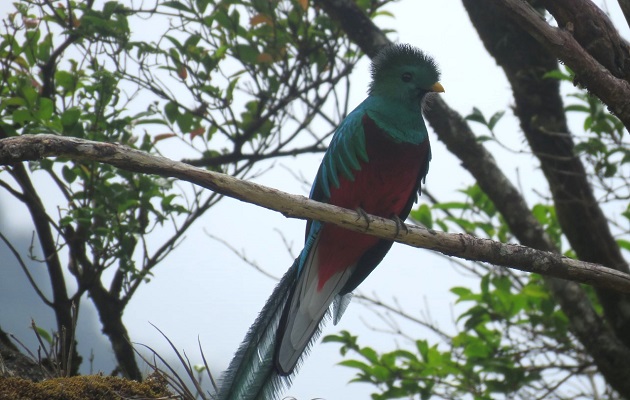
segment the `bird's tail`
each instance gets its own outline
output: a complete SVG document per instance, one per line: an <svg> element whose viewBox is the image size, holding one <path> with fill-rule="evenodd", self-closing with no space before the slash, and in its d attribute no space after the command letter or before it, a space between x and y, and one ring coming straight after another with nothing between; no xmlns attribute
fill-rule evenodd
<svg viewBox="0 0 630 400"><path fill-rule="evenodd" d="M274 352L278 327L285 305L297 278L299 257L282 278L247 334L231 362L223 377L218 396L218 400L240 400L273 399L283 386L288 386L290 377L280 376L276 371L274 363Z"/></svg>

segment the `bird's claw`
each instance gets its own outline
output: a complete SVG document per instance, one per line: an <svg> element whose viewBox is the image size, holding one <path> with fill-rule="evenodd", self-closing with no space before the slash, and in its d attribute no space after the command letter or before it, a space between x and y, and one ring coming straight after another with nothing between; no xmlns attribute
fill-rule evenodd
<svg viewBox="0 0 630 400"><path fill-rule="evenodd" d="M369 216L367 212L360 207L359 207L354 210L358 213L357 223L360 219L364 219L365 220L367 224L366 228L366 232L368 230L371 222Z"/></svg>
<svg viewBox="0 0 630 400"><path fill-rule="evenodd" d="M394 214L391 218L396 224L396 231L395 236L398 236L402 229L403 230L404 230L407 235L409 232L409 230L407 226L404 222L398 215Z"/></svg>

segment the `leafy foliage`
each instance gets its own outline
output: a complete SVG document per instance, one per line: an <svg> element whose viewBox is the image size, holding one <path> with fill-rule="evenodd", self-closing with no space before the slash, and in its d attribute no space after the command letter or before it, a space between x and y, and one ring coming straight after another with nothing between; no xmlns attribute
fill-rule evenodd
<svg viewBox="0 0 630 400"><path fill-rule="evenodd" d="M458 317L458 331L445 340L435 343L417 339L411 348L379 353L369 347L363 347L358 344L358 338L345 331L325 338L326 342L341 343L340 351L342 355L354 354L361 359L348 359L339 364L357 370L355 381L372 383L380 390L371 397L377 399L413 398L426 399L433 398L457 399L469 394L476 399L492 399L499 395L515 398L531 398L537 392L571 376L587 370L592 365L590 361L581 359L579 348L568 332L568 321L550 296L540 278L534 275L525 283L515 280L510 276L498 273L489 273L481 279L477 290L461 287L452 288L451 292L456 295L456 302L469 305Z"/></svg>
<svg viewBox="0 0 630 400"><path fill-rule="evenodd" d="M586 92L575 92L567 96L574 101L564 108L568 113L584 117L582 126L583 134L579 136L579 141L575 146L575 152L586 160L591 167L595 179L602 187L608 196L628 198L629 193L614 187L620 182L625 185L628 181L628 164L630 160L630 154L623 124L616 116L610 113L598 98ZM558 79L564 81L573 81L575 77L574 73L568 67L564 67L564 71L558 70L545 74L545 78Z"/></svg>
<svg viewBox="0 0 630 400"><path fill-rule="evenodd" d="M254 164L261 160L323 150L322 140L331 132L309 132L310 123L318 119L332 128L346 109L345 94L338 93L338 84L346 79L360 55L325 14L302 0L265 1L217 0L162 1L149 8L146 3L74 1L53 4L47 0L15 2L15 11L6 16L0 38L0 137L42 133L53 133L104 142L120 143L155 154L165 152L185 158L190 163L241 177L251 176ZM155 267L172 251L189 227L221 198L217 194L175 185L173 180L139 175L96 163L56 159L30 163L28 171L9 167L0 172L1 186L33 211L41 201L39 191L30 191L32 177L45 175L57 192L46 197L59 198L56 214L32 214L39 222L38 235L45 252L45 264L51 276L62 276L61 254L67 251L68 269L76 281L76 291L59 279L53 288L63 303L41 299L57 312L58 329L67 324L70 305L87 292L93 300L112 344L121 370L135 378L140 377L122 319L123 311L140 285L149 281ZM161 232L171 232L155 245ZM365 8L377 13L371 1ZM73 357L75 373L80 358ZM150 33L141 30L150 23Z"/></svg>
<svg viewBox="0 0 630 400"><path fill-rule="evenodd" d="M456 230L479 236L483 236L505 242L509 241L510 237L508 228L492 202L476 183L459 191L465 198L461 201L437 202L433 205L423 204L416 209L411 211L410 218L429 228L437 227L445 232Z"/></svg>
<svg viewBox="0 0 630 400"><path fill-rule="evenodd" d="M361 345L359 338L346 331L325 337L324 342L340 344L340 353L347 358L339 364L357 371L353 382L371 383L376 388L373 399L415 398L422 399L436 398L455 399L470 397L476 399L511 398L516 399L543 398L553 393L554 398L593 398L598 391L593 383L594 363L571 333L568 319L551 296L542 278L536 274L529 275L479 264L464 266L467 271L479 276L479 286L474 289L460 286L451 288L457 305L454 332L449 333L439 329L429 321L420 320L421 324L439 335L439 340L412 339L405 345L391 351L378 351L371 347ZM581 91L569 97L579 102L566 107L567 112L578 113L584 117L584 133L575 147L576 153L585 157L593 170L592 179L600 183L605 198L627 205L626 178L618 172L625 168L627 147L623 126L618 119L606 111L599 100ZM411 212L410 219L428 228L468 233L504 242L513 240L509 228L488 197L476 183L461 190L459 200L422 204ZM542 202L532 206L532 212L554 244L569 257L575 257L574 251L568 247L553 204ZM488 119L475 107L465 119L480 123L490 132L489 136L477 136L480 141L499 141L495 131L497 123L504 114L501 110ZM419 321L400 309L378 301L371 305L407 320ZM553 71L545 77L571 81L570 72ZM603 313L593 288L584 287L597 311ZM609 388L602 391L610 398L618 398ZM630 248L624 239L619 239L621 247ZM627 229L620 228L621 233L628 234Z"/></svg>
<svg viewBox="0 0 630 400"><path fill-rule="evenodd" d="M123 144L152 153L174 154L195 165L243 177L252 177L257 161L322 151L324 141L347 110L345 92L340 90L360 55L357 49L326 14L307 0L168 0L149 5L142 2L25 0L13 3L15 10L6 16L0 32L0 138L26 134L50 133ZM72 305L86 297L95 304L121 369L131 378L140 376L122 319L126 305L197 220L216 203L220 197L192 188L181 188L172 181L120 171L106 165L57 159L30 163L28 169L18 165L0 169L0 188L28 208L44 253L43 263L51 278L54 300L37 293L56 315L59 333L69 326ZM549 395L559 398L594 397L597 373L591 358L571 335L566 317L550 297L541 278L476 264L466 267L480 278L478 288L452 287L459 314L453 333L439 332L440 341L413 339L408 348L382 352L359 344L359 338L345 331L324 340L340 344L341 354L354 357L341 363L357 371L355 380L375 385L374 399L409 398L542 398ZM627 136L621 123L595 97L580 91L571 95L567 113L583 117L582 132L576 136L575 155L587 161L588 173L603 204L620 206L622 211L611 221L620 247L630 252L627 223L630 219ZM506 242L514 238L489 197L476 185L470 185L455 200L420 205L411 217L429 228L469 233ZM556 207L543 197L531 210L554 243L568 256L573 256L557 219ZM76 374L80 360L70 334L46 339L47 331L37 328L41 338L52 343L50 357L73 362L68 371ZM501 143L497 134L504 110L487 117L475 107L466 119L484 126L477 140ZM389 14L380 8L389 1L357 0L356 4L371 17ZM545 78L573 82L574 74L569 69L547 72ZM169 228L169 237L150 247L150 238ZM45 178L49 186L41 190L33 184L34 177ZM70 284L57 280L67 269L75 281ZM310 127L317 120L330 131L313 131ZM43 200L57 199L55 207L42 207ZM593 289L588 290L600 314ZM616 396L607 386L603 396Z"/></svg>

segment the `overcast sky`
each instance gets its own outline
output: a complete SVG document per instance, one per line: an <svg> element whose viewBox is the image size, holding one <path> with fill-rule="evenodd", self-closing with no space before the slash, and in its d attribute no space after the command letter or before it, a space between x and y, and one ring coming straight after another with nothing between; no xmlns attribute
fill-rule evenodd
<svg viewBox="0 0 630 400"><path fill-rule="evenodd" d="M206 356L217 371L225 367L272 290L276 282L245 264L225 246L209 238L205 232L224 238L270 273L280 277L292 263L292 257L287 251L278 231L292 244L293 254L297 254L302 246L304 222L285 218L280 214L230 199L225 199L204 216L186 236L186 240L158 267L151 282L139 290L125 311L125 321L133 341L149 345L166 357L170 351L164 340L149 323L156 325L181 349L185 350L194 363L199 363L197 337L201 340ZM461 4L455 1L402 0L387 7L396 18L380 17L375 20L381 28L394 28L398 32L391 38L419 47L435 57L442 70L442 83L447 92L442 95L449 105L465 116L476 106L488 116L499 110L507 110L506 116L496 128L497 135L513 149L524 149L523 136L509 109L512 99L505 77L485 51ZM358 292L370 295L376 293L385 301L396 300L406 311L416 314L429 312L442 329L453 333L454 297L448 289L457 285L476 285L475 281L459 273L446 258L427 252L396 244L382 263L359 288ZM334 364L341 361L337 345L317 343L286 394L301 399L321 398L332 399L366 398L375 388L362 384L348 384L355 371ZM430 131L433 155L426 186L440 200L452 200L459 197L454 191L473 182L469 176ZM359 304L351 304L338 326L328 324L322 334L332 334L344 329L360 335L360 343L385 351L408 344L391 335L369 329L366 324L384 328L374 314ZM539 200L535 192L546 193L543 177L530 155L506 153L497 145L488 143L513 183L519 181L531 206ZM322 155L309 155L294 159L284 159L256 181L290 193L308 195L308 188L296 181L287 169L296 170L313 179ZM8 292L0 296L1 326L22 336L32 316L38 316L44 326L47 309L42 305L30 304L26 313L6 304ZM8 199L5 192L0 192L0 201L6 213L0 216L0 229L8 228L28 242L32 229L28 222L29 217ZM363 100L369 80L369 60L365 59L355 68L351 97L352 108ZM98 332L100 328L88 301L83 302L81 318L87 332ZM95 365L111 368L113 356L106 344L94 344L98 356ZM402 323L401 327L412 337L437 340L427 329ZM606 3L618 27L624 27L615 1ZM0 279L0 287L24 287L21 294L28 290L28 286ZM6 270L17 271L17 264L7 256ZM0 12L5 16L9 3L0 2ZM478 134L487 134L481 125L472 125ZM9 313L12 326L5 325Z"/></svg>

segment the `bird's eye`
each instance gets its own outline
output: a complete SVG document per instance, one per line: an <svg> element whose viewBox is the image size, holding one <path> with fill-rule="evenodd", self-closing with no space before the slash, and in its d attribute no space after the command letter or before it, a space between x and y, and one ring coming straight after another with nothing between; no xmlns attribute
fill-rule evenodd
<svg viewBox="0 0 630 400"><path fill-rule="evenodd" d="M410 82L412 79L412 74L408 72L406 72L402 74L401 79L405 82Z"/></svg>

